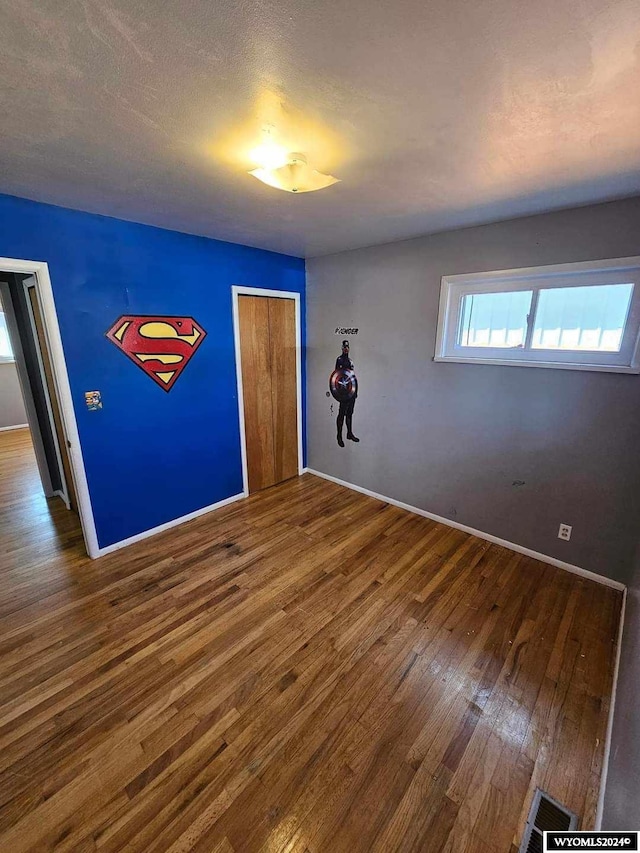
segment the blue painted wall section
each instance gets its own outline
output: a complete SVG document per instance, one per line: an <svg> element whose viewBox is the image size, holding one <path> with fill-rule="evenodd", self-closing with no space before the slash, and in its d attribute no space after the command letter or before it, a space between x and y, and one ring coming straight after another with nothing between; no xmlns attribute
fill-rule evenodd
<svg viewBox="0 0 640 853"><path fill-rule="evenodd" d="M232 284L300 292L305 345L304 261L293 257L0 195L0 256L48 262L100 546L106 546L230 497L242 491L241 459L231 294ZM208 335L169 394L156 385L104 336L106 331L119 316L127 314L192 315L206 330ZM99 412L86 410L84 392L101 390L103 407Z"/></svg>

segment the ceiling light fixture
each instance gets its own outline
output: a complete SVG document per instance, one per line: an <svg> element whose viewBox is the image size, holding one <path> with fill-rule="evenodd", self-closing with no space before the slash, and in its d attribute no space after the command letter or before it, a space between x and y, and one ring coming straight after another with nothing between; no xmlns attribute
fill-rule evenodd
<svg viewBox="0 0 640 853"><path fill-rule="evenodd" d="M284 165L269 165L263 161L264 165L248 172L265 184L284 191L295 193L311 192L323 189L337 183L340 179L322 173L310 167L305 156L298 153L287 154Z"/></svg>
<svg viewBox="0 0 640 853"><path fill-rule="evenodd" d="M277 143L267 134L265 134L266 138L264 142L252 150L249 155L252 162L258 167L270 170L279 168L285 165L289 162L289 155L287 149Z"/></svg>

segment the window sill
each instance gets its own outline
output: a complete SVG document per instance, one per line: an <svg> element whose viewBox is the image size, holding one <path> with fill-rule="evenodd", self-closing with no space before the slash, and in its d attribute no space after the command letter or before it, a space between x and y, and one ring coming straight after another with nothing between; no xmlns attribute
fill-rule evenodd
<svg viewBox="0 0 640 853"><path fill-rule="evenodd" d="M437 362L446 362L517 367L536 368L546 368L595 372L622 373L640 375L640 366L582 364L582 363L517 360L497 359L468 358L455 356L435 356L433 360Z"/></svg>

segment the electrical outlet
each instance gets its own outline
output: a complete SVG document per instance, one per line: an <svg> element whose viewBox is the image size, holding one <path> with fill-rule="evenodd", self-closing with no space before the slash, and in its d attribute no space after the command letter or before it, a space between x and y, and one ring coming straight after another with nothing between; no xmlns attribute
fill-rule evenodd
<svg viewBox="0 0 640 853"><path fill-rule="evenodd" d="M568 541L570 540L572 531L572 526L562 523L559 525L558 538Z"/></svg>

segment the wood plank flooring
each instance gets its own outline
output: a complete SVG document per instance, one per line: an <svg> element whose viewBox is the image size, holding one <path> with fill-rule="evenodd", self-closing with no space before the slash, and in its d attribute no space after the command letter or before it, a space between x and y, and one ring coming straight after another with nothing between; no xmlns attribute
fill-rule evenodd
<svg viewBox="0 0 640 853"><path fill-rule="evenodd" d="M582 827L592 828L599 787L621 597L612 590L306 474L95 562L85 557L77 519L61 503L41 498L28 433L8 432L0 434L0 850L173 853L445 851L449 853L515 853L534 789L539 785L580 815Z"/></svg>

